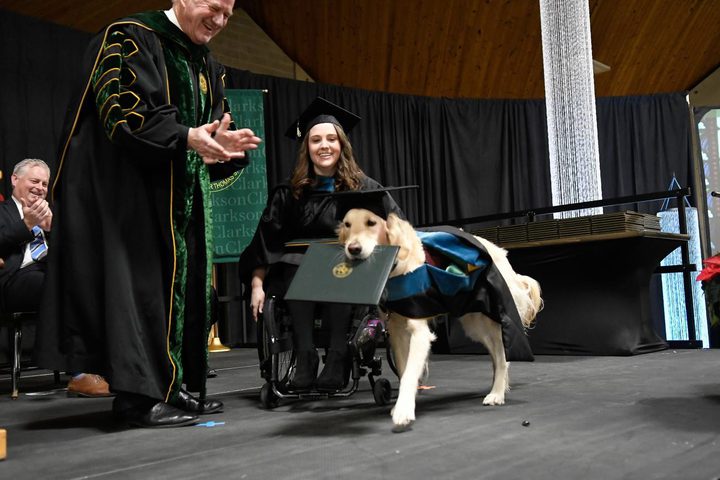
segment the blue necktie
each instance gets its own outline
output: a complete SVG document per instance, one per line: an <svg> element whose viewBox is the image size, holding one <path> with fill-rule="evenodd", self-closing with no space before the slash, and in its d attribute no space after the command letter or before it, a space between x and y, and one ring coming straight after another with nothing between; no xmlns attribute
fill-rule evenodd
<svg viewBox="0 0 720 480"><path fill-rule="evenodd" d="M33 226L32 231L36 237L29 244L31 257L34 261L38 261L42 259L47 253L47 245L44 240L41 228L37 226Z"/></svg>

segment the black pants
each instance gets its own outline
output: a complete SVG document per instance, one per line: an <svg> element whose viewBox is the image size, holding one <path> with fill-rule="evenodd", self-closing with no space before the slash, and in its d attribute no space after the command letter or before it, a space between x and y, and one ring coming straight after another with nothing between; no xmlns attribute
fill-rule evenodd
<svg viewBox="0 0 720 480"><path fill-rule="evenodd" d="M298 351L306 351L315 348L313 340L313 327L316 316L322 319L324 324L328 326L330 337L330 349L342 352L346 347L346 337L350 326L352 310L352 305L293 301L288 301L287 303L292 321L294 336L294 348Z"/></svg>
<svg viewBox="0 0 720 480"><path fill-rule="evenodd" d="M2 306L3 310L10 312L37 311L39 305L45 278L46 266L46 262L34 262L25 267L20 269L10 277L2 288L3 301Z"/></svg>
<svg viewBox="0 0 720 480"><path fill-rule="evenodd" d="M288 301L287 306L292 320L293 330L293 343L296 351L305 351L314 349L313 332L315 318L321 318L324 325L327 325L330 336L330 349L342 352L346 349L346 338L352 319L352 306L345 304L320 303L300 301ZM297 265L281 263L277 265L270 271L270 275L266 279L266 283L269 287L268 294L282 299L297 270Z"/></svg>

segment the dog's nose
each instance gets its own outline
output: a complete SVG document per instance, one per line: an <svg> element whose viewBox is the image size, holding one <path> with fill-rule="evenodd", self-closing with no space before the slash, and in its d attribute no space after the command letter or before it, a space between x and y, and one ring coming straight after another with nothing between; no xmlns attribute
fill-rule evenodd
<svg viewBox="0 0 720 480"><path fill-rule="evenodd" d="M353 256L357 256L362 252L362 248L359 243L353 243L349 245L348 245L347 249L349 254Z"/></svg>

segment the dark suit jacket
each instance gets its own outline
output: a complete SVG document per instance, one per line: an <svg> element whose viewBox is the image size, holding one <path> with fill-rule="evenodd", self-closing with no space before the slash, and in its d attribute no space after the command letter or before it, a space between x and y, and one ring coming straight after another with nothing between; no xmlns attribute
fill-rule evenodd
<svg viewBox="0 0 720 480"><path fill-rule="evenodd" d="M33 234L27 227L20 217L17 207L12 198L9 198L0 204L0 257L4 258L5 264L4 268L0 268L0 289L13 274L19 270L23 257L26 244L34 238Z"/></svg>

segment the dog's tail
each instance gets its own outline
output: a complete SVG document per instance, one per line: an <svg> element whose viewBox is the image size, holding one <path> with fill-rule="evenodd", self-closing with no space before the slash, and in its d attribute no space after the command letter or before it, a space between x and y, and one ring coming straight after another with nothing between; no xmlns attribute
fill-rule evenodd
<svg viewBox="0 0 720 480"><path fill-rule="evenodd" d="M523 289L525 293L523 297L524 301L517 305L524 327L528 328L532 326L538 313L543 309L543 301L541 297L541 288L539 282L528 276L517 274L518 283Z"/></svg>

